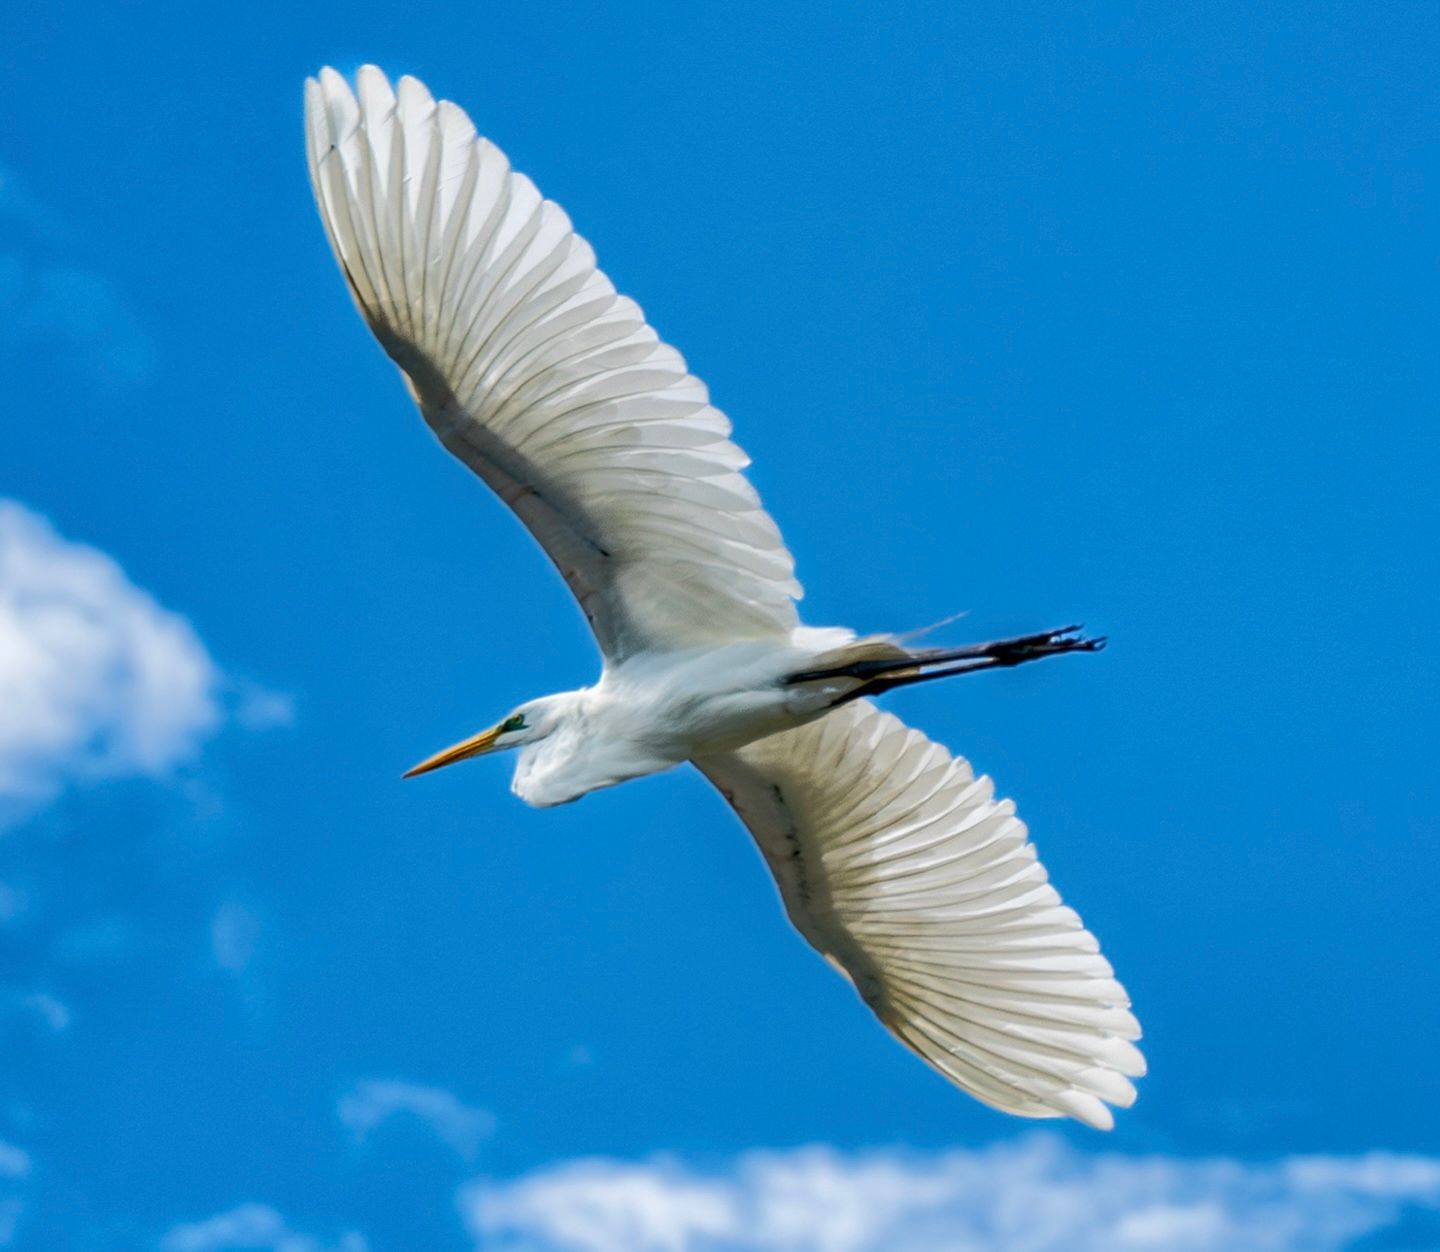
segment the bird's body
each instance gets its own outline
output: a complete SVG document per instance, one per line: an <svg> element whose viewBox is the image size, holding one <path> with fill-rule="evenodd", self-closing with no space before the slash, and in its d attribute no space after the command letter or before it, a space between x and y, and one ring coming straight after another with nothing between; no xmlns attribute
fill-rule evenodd
<svg viewBox="0 0 1440 1252"><path fill-rule="evenodd" d="M787 641L754 640L661 653L642 653L604 671L595 686L545 697L523 708L537 711L533 725L554 725L554 732L520 745L512 789L527 804L543 807L569 802L598 789L677 766L696 757L734 749L768 735L802 725L830 708L829 691L821 684L784 685L787 674L799 673L849 638L849 632L800 629Z"/></svg>
<svg viewBox="0 0 1440 1252"><path fill-rule="evenodd" d="M453 103L435 101L414 78L391 85L377 69L361 69L355 92L331 69L306 85L310 173L326 230L361 314L398 367L432 431L515 511L571 586L597 637L604 663L595 686L541 698L411 770L414 774L502 748L519 750L512 790L533 806L558 805L624 781L693 761L750 827L799 932L849 978L886 1027L939 1071L986 1103L1028 1117L1072 1116L1102 1128L1135 1096L1129 1078L1142 1073L1137 1024L1094 939L1048 883L1022 822L965 763L874 706L868 698L911 683L1099 647L1070 628L970 647L915 649L898 638L800 624L792 556L742 471L748 462L702 384L596 267L592 250Z"/></svg>

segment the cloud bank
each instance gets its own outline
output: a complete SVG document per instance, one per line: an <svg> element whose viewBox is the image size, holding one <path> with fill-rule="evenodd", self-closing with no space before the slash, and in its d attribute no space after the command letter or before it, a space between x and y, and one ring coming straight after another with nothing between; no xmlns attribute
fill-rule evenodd
<svg viewBox="0 0 1440 1252"><path fill-rule="evenodd" d="M848 1154L827 1148L748 1153L704 1170L665 1157L638 1163L595 1158L550 1166L509 1181L479 1179L460 1190L459 1208L477 1247L490 1252L942 1252L1280 1252L1335 1252L1418 1219L1431 1241L1382 1244L1415 1248L1440 1244L1440 1159L1377 1153L1354 1157L1297 1156L1264 1163L1078 1152L1054 1135L1035 1134L988 1148L927 1154L880 1151Z"/></svg>
<svg viewBox="0 0 1440 1252"><path fill-rule="evenodd" d="M44 519L12 501L0 500L0 761L0 812L48 798L69 782L129 777L161 777L189 758L221 722L221 676L190 624L131 583L114 560L92 548L65 540Z"/></svg>

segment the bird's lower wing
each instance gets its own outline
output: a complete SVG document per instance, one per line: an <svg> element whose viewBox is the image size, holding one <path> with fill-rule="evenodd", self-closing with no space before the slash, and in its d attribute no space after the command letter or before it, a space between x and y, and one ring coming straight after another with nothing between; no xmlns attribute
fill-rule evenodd
<svg viewBox="0 0 1440 1252"><path fill-rule="evenodd" d="M921 1057L972 1095L1001 1110L1029 1117L1070 1116L1102 1129L1114 1123L1107 1105L1129 1106L1145 1062L1132 1042L1140 1035L1125 992L1075 911L1061 904L1010 801L995 801L989 778L974 776L968 764L868 702L857 702L804 726L695 763L729 800L753 834L779 885L789 916L808 941L847 975L883 1023Z"/></svg>
<svg viewBox="0 0 1440 1252"><path fill-rule="evenodd" d="M446 447L484 479L521 518L572 586L608 658L621 659L635 651L785 634L796 625L793 559L742 471L748 459L729 439L730 425L676 350L661 342L633 301L619 296L564 213L476 132L464 112L406 76L394 90L379 69L364 67L355 88L329 68L306 84L307 145L313 186L329 239L363 317L404 373L428 423Z"/></svg>

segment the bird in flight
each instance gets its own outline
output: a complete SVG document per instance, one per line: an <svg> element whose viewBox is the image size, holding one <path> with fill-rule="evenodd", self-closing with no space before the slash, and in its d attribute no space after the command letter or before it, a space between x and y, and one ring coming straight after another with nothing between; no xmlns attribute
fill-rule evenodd
<svg viewBox="0 0 1440 1252"><path fill-rule="evenodd" d="M1072 1117L1100 1129L1114 1124L1109 1105L1130 1106L1144 1065L1128 998L1092 936L1051 885L1011 801L995 799L991 782L870 700L900 686L1100 647L1074 627L969 647L916 649L901 638L800 624L792 556L743 471L748 462L702 383L597 267L592 247L451 101L436 102L420 82L364 66L352 86L329 67L305 84L309 173L327 235L361 315L396 365L431 431L517 514L568 583L596 635L604 665L595 686L529 700L492 726L416 765L411 775L498 750L517 749L513 791L532 806L565 804L601 788L691 762L714 784L754 835L796 928L845 977L888 1029L945 1077L990 1106L1025 1117Z"/></svg>

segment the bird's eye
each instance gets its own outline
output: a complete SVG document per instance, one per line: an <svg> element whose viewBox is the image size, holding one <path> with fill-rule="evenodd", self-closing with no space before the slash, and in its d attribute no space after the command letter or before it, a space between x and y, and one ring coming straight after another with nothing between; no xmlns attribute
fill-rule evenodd
<svg viewBox="0 0 1440 1252"><path fill-rule="evenodd" d="M526 725L524 715L517 714L509 718L503 722L500 728L500 733L508 733L519 730L524 729Z"/></svg>

